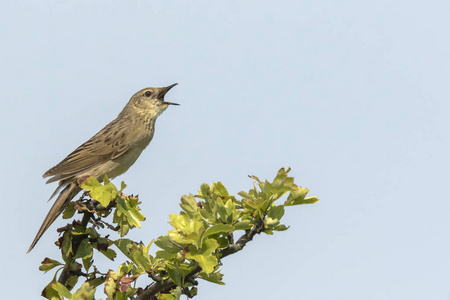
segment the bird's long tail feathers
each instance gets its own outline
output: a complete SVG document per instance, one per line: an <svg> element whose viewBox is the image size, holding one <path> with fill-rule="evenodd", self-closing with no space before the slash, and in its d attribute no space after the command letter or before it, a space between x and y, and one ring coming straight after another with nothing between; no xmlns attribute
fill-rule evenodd
<svg viewBox="0 0 450 300"><path fill-rule="evenodd" d="M81 189L75 182L71 182L61 192L55 201L53 205L47 215L39 230L30 247L27 252L28 254L32 250L43 234L50 226L62 212L66 207L72 198L73 198L78 194ZM57 189L57 190L61 188L61 184Z"/></svg>

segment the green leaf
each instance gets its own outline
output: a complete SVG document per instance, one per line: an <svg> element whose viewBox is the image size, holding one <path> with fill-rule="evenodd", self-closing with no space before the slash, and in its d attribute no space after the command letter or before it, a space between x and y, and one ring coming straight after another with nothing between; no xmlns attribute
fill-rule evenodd
<svg viewBox="0 0 450 300"><path fill-rule="evenodd" d="M46 257L41 263L41 265L39 268L40 271L44 271L45 273L57 266L64 265L58 261L54 260L51 259Z"/></svg>
<svg viewBox="0 0 450 300"><path fill-rule="evenodd" d="M217 242L213 239L209 239L204 242L201 249L197 249L195 246L191 245L189 247L189 252L186 252L185 256L187 259L191 259L195 260L206 274L209 274L213 272L215 267L218 263L218 261L216 257L211 254L219 247Z"/></svg>
<svg viewBox="0 0 450 300"><path fill-rule="evenodd" d="M252 197L249 193L242 191L237 193L239 194L238 195L242 197L242 198L246 198L251 199Z"/></svg>
<svg viewBox="0 0 450 300"><path fill-rule="evenodd" d="M125 236L129 231L130 227L128 223L125 221L119 223L120 227L118 232L121 237Z"/></svg>
<svg viewBox="0 0 450 300"><path fill-rule="evenodd" d="M305 198L302 202L301 204L313 204L319 201L321 201L315 196L310 196L312 197Z"/></svg>
<svg viewBox="0 0 450 300"><path fill-rule="evenodd" d="M188 195L183 195L181 198L181 200L180 207L190 216L188 217L193 218L194 215L198 213L199 209L199 208L197 205L197 203L193 195L191 194Z"/></svg>
<svg viewBox="0 0 450 300"><path fill-rule="evenodd" d="M274 228L274 230L279 231L284 231L288 229L289 227L288 225L288 227L282 224L279 225Z"/></svg>
<svg viewBox="0 0 450 300"><path fill-rule="evenodd" d="M280 221L278 219L274 219L269 217L266 217L265 220L265 224L268 229L272 229L276 226L279 225Z"/></svg>
<svg viewBox="0 0 450 300"><path fill-rule="evenodd" d="M112 299L117 300L127 300L127 296L126 293L124 293L119 290L120 291L118 291L114 294L114 298Z"/></svg>
<svg viewBox="0 0 450 300"><path fill-rule="evenodd" d="M117 210L121 212L122 214L126 216L126 219L128 223L132 226L140 227L140 221L146 220L145 219L145 218L137 209L137 207L132 207L134 206L130 203L129 199L121 197L117 199Z"/></svg>
<svg viewBox="0 0 450 300"><path fill-rule="evenodd" d="M198 291L197 288L198 287L192 287L189 291L189 292L192 297L196 296Z"/></svg>
<svg viewBox="0 0 450 300"><path fill-rule="evenodd" d="M66 260L72 253L72 238L73 236L70 231L66 231L63 235L62 247L63 259Z"/></svg>
<svg viewBox="0 0 450 300"><path fill-rule="evenodd" d="M51 287L58 292L59 295L68 299L72 299L72 295L68 289L62 284L58 282L54 282L50 284Z"/></svg>
<svg viewBox="0 0 450 300"><path fill-rule="evenodd" d="M177 300L180 298L175 295L171 294L160 294L157 299L160 300Z"/></svg>
<svg viewBox="0 0 450 300"><path fill-rule="evenodd" d="M46 299L57 300L61 299L62 298L58 295L60 294L50 286L51 282L50 284L46 286L42 292L42 296L46 298ZM55 278L54 280L56 280Z"/></svg>
<svg viewBox="0 0 450 300"><path fill-rule="evenodd" d="M133 252L133 259L132 261L141 268L146 271L150 270L152 266L152 264L149 258L148 259L148 254L147 256L143 253L138 251L134 251L136 252Z"/></svg>
<svg viewBox="0 0 450 300"><path fill-rule="evenodd" d="M253 227L253 222L250 220L242 220L244 221L240 221L234 225L235 230L245 230L249 229Z"/></svg>
<svg viewBox="0 0 450 300"><path fill-rule="evenodd" d="M116 187L110 182L105 174L104 181L104 185L101 185L99 181L95 178L91 176L81 183L80 186L82 188L90 191L90 195L93 200L99 201L102 206L107 207L111 201L115 199L118 195L118 191Z"/></svg>
<svg viewBox="0 0 450 300"><path fill-rule="evenodd" d="M261 182L258 177L257 177L253 175L249 175L248 177L258 182L259 184Z"/></svg>
<svg viewBox="0 0 450 300"><path fill-rule="evenodd" d="M208 274L204 272L200 272L200 276L199 277L207 281L221 285L225 285L225 284L222 280L223 276L224 275L219 272L216 272Z"/></svg>
<svg viewBox="0 0 450 300"><path fill-rule="evenodd" d="M182 250L181 248L171 242L168 236L161 236L154 242L157 246L166 251L173 254L177 253Z"/></svg>
<svg viewBox="0 0 450 300"><path fill-rule="evenodd" d="M90 267L92 266L93 262L92 256L87 256L83 258L82 259L83 266L87 273L88 272L89 272Z"/></svg>
<svg viewBox="0 0 450 300"><path fill-rule="evenodd" d="M114 261L114 257L115 259L117 255L116 252L112 249L108 248L106 251L102 250L100 252L108 258L113 261Z"/></svg>
<svg viewBox="0 0 450 300"><path fill-rule="evenodd" d="M301 187L296 186L291 192L288 197L284 203L285 206L297 205L302 204L306 204L308 203L304 203L305 197L308 192L308 189L305 189ZM316 203L318 201L317 199Z"/></svg>
<svg viewBox="0 0 450 300"><path fill-rule="evenodd" d="M205 199L205 198L210 192L210 186L207 184L204 183L200 186L199 195L200 193L199 197L203 199Z"/></svg>
<svg viewBox="0 0 450 300"><path fill-rule="evenodd" d="M66 209L64 210L63 215L63 219L67 219L72 218L76 211L74 207L75 202L69 202L69 203Z"/></svg>
<svg viewBox="0 0 450 300"><path fill-rule="evenodd" d="M65 285L66 287L69 291L73 289L73 287L77 284L79 277L78 275L72 275L74 276L70 276ZM73 298L73 295L72 296Z"/></svg>
<svg viewBox="0 0 450 300"><path fill-rule="evenodd" d="M80 244L77 251L76 255L74 256L75 260L77 258L92 257L92 247L88 239L83 239Z"/></svg>
<svg viewBox="0 0 450 300"><path fill-rule="evenodd" d="M277 206L271 206L267 213L267 216L271 218L280 220L283 216L285 212L285 210L283 206L281 205Z"/></svg>
<svg viewBox="0 0 450 300"><path fill-rule="evenodd" d="M156 256L157 258L166 259L170 259L172 258L183 249L179 247L170 241L170 238L167 236L161 236L155 241L155 245L156 245L164 250L160 250L156 251Z"/></svg>
<svg viewBox="0 0 450 300"><path fill-rule="evenodd" d="M207 237L218 233L222 233L222 232L226 233L234 231L234 226L226 224L218 224L207 228L202 237L202 241Z"/></svg>
<svg viewBox="0 0 450 300"><path fill-rule="evenodd" d="M114 298L112 298L117 290L116 284L116 280L117 282L119 278L118 276L114 271L110 270L109 270L106 276L104 290L105 294L112 299Z"/></svg>
<svg viewBox="0 0 450 300"><path fill-rule="evenodd" d="M180 273L175 269L168 266L167 271L170 277L177 286L181 286L182 284L182 277Z"/></svg>
<svg viewBox="0 0 450 300"><path fill-rule="evenodd" d="M119 239L114 242L114 243L119 250L126 256L131 260L133 260L133 256L132 251L138 248L137 243L128 239Z"/></svg>
<svg viewBox="0 0 450 300"><path fill-rule="evenodd" d="M221 222L228 223L228 222L232 223L233 215L236 206L232 199L228 199L225 203L222 199L218 199L216 200L217 206L217 212L219 213L220 219Z"/></svg>
<svg viewBox="0 0 450 300"><path fill-rule="evenodd" d="M222 182L216 182L218 183L213 183L212 187L214 191L215 194L222 197L226 197L229 196L228 192L224 185L223 186Z"/></svg>
<svg viewBox="0 0 450 300"><path fill-rule="evenodd" d="M133 268L133 264L128 262L129 263L123 263L119 266L118 270L118 274L123 277L127 275L132 269ZM128 280L131 279L133 278L128 278Z"/></svg>
<svg viewBox="0 0 450 300"><path fill-rule="evenodd" d="M94 300L95 294L95 287L91 286L89 282L86 282L81 285L81 286L72 296L72 300Z"/></svg>
<svg viewBox="0 0 450 300"><path fill-rule="evenodd" d="M169 223L176 229L168 231L169 238L176 243L181 244L189 244L193 243L198 245L200 243L200 239L203 233L206 229L204 223L200 221L200 216L196 214L192 220L191 220L188 214L182 211L180 215L172 214L169 216L171 220Z"/></svg>
<svg viewBox="0 0 450 300"><path fill-rule="evenodd" d="M218 242L218 249L224 249L228 247L229 245L230 240L229 239L227 233L220 233L220 234L212 236L210 236Z"/></svg>
<svg viewBox="0 0 450 300"><path fill-rule="evenodd" d="M121 187L119 191L119 193L122 193L123 191L127 186L124 182L123 180L121 183Z"/></svg>
<svg viewBox="0 0 450 300"><path fill-rule="evenodd" d="M94 279L89 281L89 285L94 288L95 288L100 285L104 283L105 282L105 278L101 277L98 277Z"/></svg>

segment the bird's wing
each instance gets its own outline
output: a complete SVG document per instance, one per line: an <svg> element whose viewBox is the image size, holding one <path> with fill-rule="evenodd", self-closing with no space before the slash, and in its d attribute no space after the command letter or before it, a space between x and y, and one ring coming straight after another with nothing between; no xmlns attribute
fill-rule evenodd
<svg viewBox="0 0 450 300"><path fill-rule="evenodd" d="M53 177L46 182L48 183L69 178L87 170L95 167L105 162L116 158L124 154L130 147L129 133L126 128L113 121L104 128L89 140L76 149L58 164L44 173L43 178L53 176Z"/></svg>

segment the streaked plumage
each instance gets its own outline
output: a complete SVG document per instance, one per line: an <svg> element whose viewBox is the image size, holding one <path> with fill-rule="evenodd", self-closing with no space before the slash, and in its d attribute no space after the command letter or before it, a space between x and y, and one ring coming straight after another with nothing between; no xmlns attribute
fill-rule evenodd
<svg viewBox="0 0 450 300"><path fill-rule="evenodd" d="M59 185L50 199L61 191L47 215L27 253L31 251L42 235L65 208L72 198L76 196L80 190L76 181L86 175L93 176L102 181L105 174L111 179L127 171L136 160L153 138L155 122L158 116L170 105L177 105L179 104L164 101L164 96L176 83L167 87L142 89L133 96L116 119L111 122L90 139L76 149L58 164L44 173L43 178L51 177L46 183L59 181Z"/></svg>

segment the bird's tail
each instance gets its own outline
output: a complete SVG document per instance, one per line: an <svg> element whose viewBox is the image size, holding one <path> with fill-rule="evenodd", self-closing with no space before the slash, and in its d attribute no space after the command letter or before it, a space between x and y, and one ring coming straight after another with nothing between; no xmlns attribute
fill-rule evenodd
<svg viewBox="0 0 450 300"><path fill-rule="evenodd" d="M27 252L28 254L32 250L43 234L50 226L66 207L72 198L73 198L78 194L81 189L76 182L71 182L61 191L47 215L39 230L30 247Z"/></svg>

